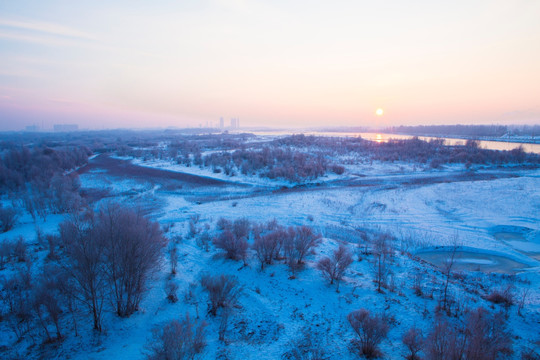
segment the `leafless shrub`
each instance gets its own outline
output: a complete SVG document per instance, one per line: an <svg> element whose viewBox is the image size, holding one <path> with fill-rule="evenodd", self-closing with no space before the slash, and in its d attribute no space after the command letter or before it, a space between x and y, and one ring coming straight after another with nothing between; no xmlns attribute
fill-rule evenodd
<svg viewBox="0 0 540 360"><path fill-rule="evenodd" d="M512 336L507 332L505 318L502 313L493 314L482 308L479 308L469 312L464 324L455 323L451 323L446 319L442 317L437 318L426 340L426 359L431 360L458 360L462 359L473 360L495 360L507 355L512 354Z"/></svg>
<svg viewBox="0 0 540 360"><path fill-rule="evenodd" d="M213 275L203 275L200 282L202 286L208 293L208 313L215 317L219 308L229 308L234 307L238 304L238 299L244 289L240 286L236 277L229 275L222 275L211 276Z"/></svg>
<svg viewBox="0 0 540 360"><path fill-rule="evenodd" d="M24 262L28 260L27 250L27 246L25 241L23 237L19 236L16 240L13 246L13 255L17 260L19 262Z"/></svg>
<svg viewBox="0 0 540 360"><path fill-rule="evenodd" d="M36 286L33 290L34 295L33 306L39 322L46 334L48 343L54 340L59 340L63 337L61 332L60 325L64 312L63 305L65 302L65 294L61 291L64 286L65 277L61 270L56 266L50 265L44 267L43 271L36 280ZM56 338L52 338L48 329L49 323L53 324L56 331Z"/></svg>
<svg viewBox="0 0 540 360"><path fill-rule="evenodd" d="M402 341L409 351L406 357L407 360L420 360L418 354L422 349L424 345L424 337L421 329L415 327L411 327L402 337Z"/></svg>
<svg viewBox="0 0 540 360"><path fill-rule="evenodd" d="M324 360L329 358L325 346L323 339L326 337L322 334L318 333L313 329L305 326L301 331L301 335L291 343L291 349L283 354L281 358L295 360Z"/></svg>
<svg viewBox="0 0 540 360"><path fill-rule="evenodd" d="M174 275L177 273L177 268L179 257L178 250L174 244L172 244L172 245L169 249L169 257L171 269L171 274Z"/></svg>
<svg viewBox="0 0 540 360"><path fill-rule="evenodd" d="M220 218L219 218L216 224L217 227L219 231L230 230L232 227L232 225L230 221L222 217Z"/></svg>
<svg viewBox="0 0 540 360"><path fill-rule="evenodd" d="M381 354L378 346L386 337L390 328L388 322L383 316L379 315L372 316L368 310L364 309L360 309L352 312L347 316L348 321L353 329L359 337L359 343L355 344L359 353L360 354L368 358L374 358L380 356Z"/></svg>
<svg viewBox="0 0 540 360"><path fill-rule="evenodd" d="M233 224L232 230L234 234L237 238L248 238L250 232L251 226L251 225L250 221L246 218L239 218L241 219L236 219Z"/></svg>
<svg viewBox="0 0 540 360"><path fill-rule="evenodd" d="M225 230L217 237L213 241L215 246L225 251L226 253L226 257L233 260L238 260L245 259L247 255L248 244L246 238L242 237L238 239L230 230Z"/></svg>
<svg viewBox="0 0 540 360"><path fill-rule="evenodd" d="M424 275L420 269L417 269L417 270L414 275L413 288L415 295L420 296L424 295L423 294L422 286Z"/></svg>
<svg viewBox="0 0 540 360"><path fill-rule="evenodd" d="M521 353L521 360L536 360L540 359L540 352L536 350L538 350L539 349L531 348L524 348Z"/></svg>
<svg viewBox="0 0 540 360"><path fill-rule="evenodd" d="M13 243L6 239L4 241L0 242L0 268L1 270L10 259L12 252Z"/></svg>
<svg viewBox="0 0 540 360"><path fill-rule="evenodd" d="M198 283L190 282L187 289L184 293L184 302L191 305L195 306L196 314L196 318L199 319L199 313L200 291L200 287L196 284Z"/></svg>
<svg viewBox="0 0 540 360"><path fill-rule="evenodd" d="M15 225L17 220L18 214L17 210L11 207L3 207L0 203L0 232L6 232L12 229L14 225Z"/></svg>
<svg viewBox="0 0 540 360"><path fill-rule="evenodd" d="M518 315L522 316L522 311L525 305L530 289L530 288L527 287L520 292L518 302Z"/></svg>
<svg viewBox="0 0 540 360"><path fill-rule="evenodd" d="M331 285L335 280L337 285L336 290L339 293L339 285L342 278L346 270L350 265L353 261L352 254L348 247L342 244L340 244L337 250L333 251L332 257L324 257L319 260L316 266L322 273L325 278L329 279Z"/></svg>
<svg viewBox="0 0 540 360"><path fill-rule="evenodd" d="M447 320L439 316L436 320L426 340L426 345L425 352L427 360L460 360L463 356L463 351L464 347L463 336L459 333L455 327L450 324Z"/></svg>
<svg viewBox="0 0 540 360"><path fill-rule="evenodd" d="M261 264L261 270L263 270L265 264L271 265L273 261L279 254L280 244L282 240L282 231L276 230L261 236L256 234L252 248L254 249L257 257Z"/></svg>
<svg viewBox="0 0 540 360"><path fill-rule="evenodd" d="M486 300L487 300L495 304L499 304L503 306L507 309L514 305L515 301L513 291L513 286L514 285L510 284L505 287L500 289L496 289L486 296Z"/></svg>
<svg viewBox="0 0 540 360"><path fill-rule="evenodd" d="M178 288L178 284L173 281L167 281L165 287L166 297L168 301L172 303L176 303L178 300L177 292Z"/></svg>
<svg viewBox="0 0 540 360"><path fill-rule="evenodd" d="M45 239L47 244L48 250L47 258L50 260L58 260L58 257L56 252L56 248L58 245L59 241L59 237L55 235L50 234L46 234Z"/></svg>
<svg viewBox="0 0 540 360"><path fill-rule="evenodd" d="M200 215L199 214L195 214L191 216L188 224L189 228L189 237L192 238L196 236L200 231L200 230L197 226L198 223L200 219Z"/></svg>
<svg viewBox="0 0 540 360"><path fill-rule="evenodd" d="M200 322L192 321L187 313L185 318L181 320L173 320L162 326L156 328L152 331L153 335L151 343L149 347L150 352L147 357L148 360L189 360L193 359L203 351L206 345L206 323Z"/></svg>
<svg viewBox="0 0 540 360"><path fill-rule="evenodd" d="M501 357L501 355L512 355L512 337L506 330L506 323L504 315L500 313L493 314L481 307L468 313L465 330L466 338L465 358L469 360L495 360Z"/></svg>
<svg viewBox="0 0 540 360"><path fill-rule="evenodd" d="M358 239L358 244L357 242L358 250L358 258L361 262L362 256L369 255L370 253L370 247L372 240L368 233L365 231L361 229L357 229L356 231Z"/></svg>
<svg viewBox="0 0 540 360"><path fill-rule="evenodd" d="M26 271L19 271L14 275L2 280L2 290L3 300L7 310L5 317L8 326L13 332L19 341L32 330L32 325L33 315L32 280L29 267Z"/></svg>
<svg viewBox="0 0 540 360"><path fill-rule="evenodd" d="M208 252L210 248L209 246L211 242L211 238L208 232L206 230L200 234L196 239L196 244L207 252Z"/></svg>
<svg viewBox="0 0 540 360"><path fill-rule="evenodd" d="M304 226L300 226L295 228L290 227L283 234L283 250L287 264L292 273L292 277L294 277L296 273L303 265L303 260L308 253L320 244L321 239L320 235L314 233L310 227Z"/></svg>

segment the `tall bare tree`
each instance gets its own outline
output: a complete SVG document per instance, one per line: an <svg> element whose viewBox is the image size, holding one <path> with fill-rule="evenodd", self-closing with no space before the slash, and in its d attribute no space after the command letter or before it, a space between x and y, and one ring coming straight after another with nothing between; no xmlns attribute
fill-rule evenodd
<svg viewBox="0 0 540 360"><path fill-rule="evenodd" d="M104 243L98 238L93 236L94 220L92 213L85 217L74 215L69 219L60 225L60 240L66 252L66 261L63 262L63 267L70 276L70 280L74 289L73 294L77 299L88 307L93 317L94 330L101 331L102 327L101 322L103 307L106 295L106 276L103 262L104 256Z"/></svg>
<svg viewBox="0 0 540 360"><path fill-rule="evenodd" d="M115 310L120 317L128 317L136 311L146 289L148 280L152 273L157 269L165 242L158 224L143 217L140 213L122 207L116 203L108 203L97 213L95 235L104 246L104 262L105 272L110 288Z"/></svg>

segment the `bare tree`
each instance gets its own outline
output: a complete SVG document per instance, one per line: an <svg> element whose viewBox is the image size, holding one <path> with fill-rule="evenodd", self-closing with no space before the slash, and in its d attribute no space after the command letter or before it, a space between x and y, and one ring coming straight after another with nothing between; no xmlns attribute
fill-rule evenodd
<svg viewBox="0 0 540 360"><path fill-rule="evenodd" d="M56 332L56 340L62 339L62 335L60 327L60 322L64 312L63 305L65 302L64 295L61 290L65 279L61 270L57 267L53 265L46 265L36 282L37 285L34 290L34 308L40 322L46 333L48 341L53 340L48 330L48 321L54 325Z"/></svg>
<svg viewBox="0 0 540 360"><path fill-rule="evenodd" d="M346 270L350 265L353 262L352 253L348 247L342 244L340 244L338 248L333 252L332 257L324 257L317 262L317 267L322 273L325 278L329 279L331 285L336 280L336 292L339 292L339 285L342 278Z"/></svg>
<svg viewBox="0 0 540 360"><path fill-rule="evenodd" d="M280 231L275 231L268 233L261 236L256 234L252 248L254 249L257 257L261 264L261 270L263 270L265 264L272 265L273 259L278 256L280 246L281 236L282 235Z"/></svg>
<svg viewBox="0 0 540 360"><path fill-rule="evenodd" d="M431 330L426 339L426 350L425 348L426 359L431 360L444 360L449 359L456 360L461 359L462 354L456 354L456 349L459 342L457 338L457 333L453 327L448 322L448 321L440 316L438 316L435 321Z"/></svg>
<svg viewBox="0 0 540 360"><path fill-rule="evenodd" d="M236 238L248 238L250 232L251 226L251 224L249 220L245 218L241 218L236 220L235 220L232 227L232 231Z"/></svg>
<svg viewBox="0 0 540 360"><path fill-rule="evenodd" d="M493 314L481 307L470 312L467 317L465 328L466 341L465 356L466 360L495 360L501 357L501 355L512 355L512 336L506 329L506 323L504 314L500 312Z"/></svg>
<svg viewBox="0 0 540 360"><path fill-rule="evenodd" d="M25 271L19 270L17 273L10 277L2 279L3 300L7 309L7 313L3 318L19 340L23 339L25 335L31 332L33 316L32 310L33 306L32 291L32 281L30 269L28 267Z"/></svg>
<svg viewBox="0 0 540 360"><path fill-rule="evenodd" d="M229 275L218 275L218 276L207 275L203 275L200 280L202 286L208 293L208 311L212 316L216 316L218 308L233 307L237 305L239 297L244 289L240 286L236 277Z"/></svg>
<svg viewBox="0 0 540 360"><path fill-rule="evenodd" d="M464 324L459 322L450 323L448 320L440 316L436 318L436 320L425 342L426 345L425 352L427 360L459 360L463 359L472 360L495 360L512 354L512 336L506 329L505 317L503 313L499 313L493 314L482 308L478 308L469 312Z"/></svg>
<svg viewBox="0 0 540 360"><path fill-rule="evenodd" d="M147 220L138 212L134 212L115 203L108 203L97 214L94 234L103 245L103 264L111 292L113 303L117 314L122 317L127 317L137 311L139 304L146 289L149 278L158 267L165 241L158 223Z"/></svg>
<svg viewBox="0 0 540 360"><path fill-rule="evenodd" d="M311 250L319 245L321 240L321 235L315 234L311 228L307 226L300 226L295 229L294 245L298 258L298 263L301 264L304 258L308 253Z"/></svg>
<svg viewBox="0 0 540 360"><path fill-rule="evenodd" d="M424 337L421 328L412 327L403 335L402 340L403 344L406 346L409 351L409 353L406 357L407 360L420 360L418 354L422 349L424 345Z"/></svg>
<svg viewBox="0 0 540 360"><path fill-rule="evenodd" d="M372 358L380 356L379 344L386 338L389 330L390 329L387 321L383 316L379 315L372 316L368 310L364 309L360 309L352 312L347 316L348 321L353 329L359 337L358 351L362 355L368 358Z"/></svg>
<svg viewBox="0 0 540 360"><path fill-rule="evenodd" d="M203 351L206 345L206 323L202 322L192 321L188 313L185 318L178 320L173 320L167 323L163 326L156 327L153 331L152 343L148 346L150 351L147 357L148 360L189 360L193 359Z"/></svg>
<svg viewBox="0 0 540 360"><path fill-rule="evenodd" d="M201 278L201 285L208 291L209 297L208 312L215 317L219 308L221 308L221 315L219 327L219 340L224 341L230 318L238 305L238 301L239 297L242 293L243 289L239 284L235 277L228 275L213 276L206 275Z"/></svg>
<svg viewBox="0 0 540 360"><path fill-rule="evenodd" d="M390 270L388 266L388 262L389 258L393 255L393 249L391 246L391 235L384 233L378 235L374 240L372 244L373 246L372 250L374 257L373 268L375 275L375 280L377 284L377 291L381 293L381 285L386 284L386 279L388 275Z"/></svg>
<svg viewBox="0 0 540 360"><path fill-rule="evenodd" d="M17 220L18 214L16 210L14 208L10 207L3 207L0 203L0 232L6 232L12 229L15 224Z"/></svg>
<svg viewBox="0 0 540 360"><path fill-rule="evenodd" d="M522 311L524 307L529 294L530 288L526 287L528 288L523 289L519 295L518 308L518 315L522 316Z"/></svg>
<svg viewBox="0 0 540 360"><path fill-rule="evenodd" d="M230 230L224 230L218 237L213 240L215 246L225 251L227 259L238 260L245 260L247 253L248 245L247 241L245 237L237 238Z"/></svg>
<svg viewBox="0 0 540 360"><path fill-rule="evenodd" d="M92 314L93 318L94 329L98 331L102 329L101 322L103 306L105 301L106 293L106 276L103 265L104 251L104 245L100 238L92 236L92 232L94 227L94 221L93 217L90 213L86 218L79 216L73 216L69 219L60 225L60 240L66 252L66 258L62 265L70 277L72 293L75 298L87 306Z"/></svg>
<svg viewBox="0 0 540 360"><path fill-rule="evenodd" d="M199 313L200 291L200 287L194 282L190 282L187 289L184 294L184 302L195 307L196 314L196 318L199 319Z"/></svg>
<svg viewBox="0 0 540 360"><path fill-rule="evenodd" d="M448 312L450 310L448 306L448 288L450 280L453 267L455 262L455 258L458 247L456 244L451 247L450 255L445 259L445 261L442 266L443 276L444 274L445 280L443 286L443 290L442 309Z"/></svg>
<svg viewBox="0 0 540 360"><path fill-rule="evenodd" d="M287 264L292 273L292 278L294 278L295 274L303 265L303 260L308 253L320 244L321 239L320 235L313 233L312 229L306 226L302 226L294 228L290 227L283 233L283 250Z"/></svg>
<svg viewBox="0 0 540 360"><path fill-rule="evenodd" d="M171 274L175 276L177 268L179 258L178 251L178 250L174 243L172 243L169 249L169 257L171 269Z"/></svg>

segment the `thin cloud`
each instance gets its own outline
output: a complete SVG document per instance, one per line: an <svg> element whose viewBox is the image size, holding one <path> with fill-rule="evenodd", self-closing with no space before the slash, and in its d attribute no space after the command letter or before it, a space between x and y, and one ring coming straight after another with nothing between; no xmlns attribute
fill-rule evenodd
<svg viewBox="0 0 540 360"><path fill-rule="evenodd" d="M77 45L80 43L77 41L72 39L55 37L56 36L31 35L24 34L4 31L0 31L0 38L8 39L27 42L37 43L45 45L58 46L73 45Z"/></svg>
<svg viewBox="0 0 540 360"><path fill-rule="evenodd" d="M0 18L0 26L5 27L22 30L32 31L52 35L64 37L81 39L90 40L96 40L96 38L90 34L71 28L62 25L51 23L32 21L20 21Z"/></svg>

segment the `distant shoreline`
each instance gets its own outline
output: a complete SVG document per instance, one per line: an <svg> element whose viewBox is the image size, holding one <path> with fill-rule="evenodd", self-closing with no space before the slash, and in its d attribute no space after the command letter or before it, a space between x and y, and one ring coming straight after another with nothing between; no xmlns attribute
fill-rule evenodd
<svg viewBox="0 0 540 360"><path fill-rule="evenodd" d="M469 140L490 141L505 142L512 143L535 144L540 144L540 137L519 136L511 137L503 137L477 136L451 135L427 134L423 134L415 133L417 134L394 132L385 132L388 134L392 134L408 136L432 137L444 139L456 139ZM378 133L373 131L366 131L372 133Z"/></svg>

